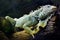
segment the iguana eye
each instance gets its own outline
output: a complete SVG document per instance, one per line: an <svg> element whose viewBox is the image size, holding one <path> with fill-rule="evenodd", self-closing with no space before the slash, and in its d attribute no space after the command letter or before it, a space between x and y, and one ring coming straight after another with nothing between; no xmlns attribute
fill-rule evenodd
<svg viewBox="0 0 60 40"><path fill-rule="evenodd" d="M50 6L51 5L46 6L49 8Z"/></svg>
<svg viewBox="0 0 60 40"><path fill-rule="evenodd" d="M49 5L48 8L50 7Z"/></svg>

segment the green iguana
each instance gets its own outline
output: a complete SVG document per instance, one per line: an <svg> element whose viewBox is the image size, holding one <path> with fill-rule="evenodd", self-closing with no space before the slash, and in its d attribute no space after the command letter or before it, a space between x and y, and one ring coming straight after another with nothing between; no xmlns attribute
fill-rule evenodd
<svg viewBox="0 0 60 40"><path fill-rule="evenodd" d="M15 27L24 28L22 29L26 30L26 32L30 34L34 37L34 35L33 34L37 32L33 30L32 31L30 27L34 25L37 25L37 29L38 31L40 26L44 28L47 24L48 21L54 13L51 12L54 12L56 10L56 6L48 5L44 5L46 6L43 6L37 10L30 12L28 16L27 14L17 19L18 18L14 19L8 16L5 17L5 18L10 21L13 26L15 23Z"/></svg>

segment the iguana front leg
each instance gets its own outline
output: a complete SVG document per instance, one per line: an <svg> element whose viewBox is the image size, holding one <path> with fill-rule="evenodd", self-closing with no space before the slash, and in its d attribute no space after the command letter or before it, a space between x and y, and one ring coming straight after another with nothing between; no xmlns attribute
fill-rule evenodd
<svg viewBox="0 0 60 40"><path fill-rule="evenodd" d="M39 21L39 22L36 27L33 31L33 34L36 34L39 30L40 32L40 28L39 27L45 28L45 27L47 24L48 20L47 19L43 21Z"/></svg>
<svg viewBox="0 0 60 40"><path fill-rule="evenodd" d="M37 23L37 28L41 27L44 28L46 27L44 26L46 26L48 21L52 16L54 14L52 14L48 17L46 17L48 18L42 21L40 20L38 24Z"/></svg>
<svg viewBox="0 0 60 40"><path fill-rule="evenodd" d="M32 35L33 39L34 37L33 32L29 26L30 25L32 25L32 23L33 22L30 21L26 22L23 26L24 30L28 33Z"/></svg>

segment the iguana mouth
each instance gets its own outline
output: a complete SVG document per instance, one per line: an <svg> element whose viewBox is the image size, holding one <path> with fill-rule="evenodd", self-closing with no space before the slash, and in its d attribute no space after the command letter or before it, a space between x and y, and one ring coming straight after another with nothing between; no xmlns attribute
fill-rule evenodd
<svg viewBox="0 0 60 40"><path fill-rule="evenodd" d="M57 9L57 7L55 6L51 6L54 8L52 10L56 11Z"/></svg>

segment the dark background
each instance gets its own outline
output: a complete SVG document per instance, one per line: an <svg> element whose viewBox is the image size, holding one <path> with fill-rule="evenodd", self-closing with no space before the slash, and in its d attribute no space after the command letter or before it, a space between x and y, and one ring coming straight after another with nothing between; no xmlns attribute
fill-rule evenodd
<svg viewBox="0 0 60 40"><path fill-rule="evenodd" d="M34 10L38 8L40 6L48 4L52 5L56 5L58 8L60 4L60 0L0 0L0 18L2 16L3 17L8 16L6 15L13 17L13 18L18 17L16 18L23 16L21 15L27 14L32 10ZM60 24L59 26L60 22L60 20L59 22L60 18L59 20L60 16L57 17L59 17L57 21L57 26L58 26L56 31L52 34L42 35L41 36L39 32L38 35L35 36L37 37L32 40L59 40L60 38Z"/></svg>
<svg viewBox="0 0 60 40"><path fill-rule="evenodd" d="M0 0L0 16L4 16L8 15L12 17L19 17L23 15L24 14L28 14L30 11L35 9L41 5L52 4L54 4L49 0Z"/></svg>

